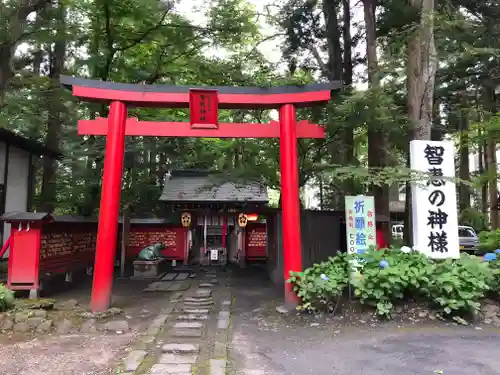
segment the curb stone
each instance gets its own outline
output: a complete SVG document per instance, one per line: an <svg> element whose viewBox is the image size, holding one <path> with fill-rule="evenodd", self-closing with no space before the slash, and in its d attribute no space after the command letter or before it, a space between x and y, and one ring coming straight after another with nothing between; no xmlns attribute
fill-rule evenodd
<svg viewBox="0 0 500 375"><path fill-rule="evenodd" d="M210 370L209 375L225 375L226 373L228 356L228 347L229 335L230 319L231 311L230 313L231 302L229 297L228 299L224 299L220 306L222 310L218 312L217 319L217 328L214 345L212 353L212 359L210 359Z"/></svg>

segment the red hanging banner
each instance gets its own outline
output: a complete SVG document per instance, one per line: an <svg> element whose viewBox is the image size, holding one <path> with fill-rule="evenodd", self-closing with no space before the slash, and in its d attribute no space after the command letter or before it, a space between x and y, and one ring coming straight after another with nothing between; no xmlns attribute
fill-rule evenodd
<svg viewBox="0 0 500 375"><path fill-rule="evenodd" d="M214 129L218 129L218 94L217 90L190 89L189 93L190 99L190 120L191 128Z"/></svg>

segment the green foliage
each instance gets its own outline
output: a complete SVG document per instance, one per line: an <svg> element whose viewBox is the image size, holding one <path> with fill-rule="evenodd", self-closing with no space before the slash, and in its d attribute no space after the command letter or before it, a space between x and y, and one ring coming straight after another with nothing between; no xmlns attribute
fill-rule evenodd
<svg viewBox="0 0 500 375"><path fill-rule="evenodd" d="M488 229L488 222L487 215L481 212L474 208L470 207L471 208L467 208L460 213L459 220L459 224L472 227L478 233L484 231Z"/></svg>
<svg viewBox="0 0 500 375"><path fill-rule="evenodd" d="M6 311L10 309L14 306L15 300L14 293L5 286L1 284L0 285L0 311Z"/></svg>
<svg viewBox="0 0 500 375"><path fill-rule="evenodd" d="M480 301L492 286L493 280L493 275L488 262L484 262L481 258L462 253L462 255L457 261L449 260L434 263L432 276L426 290L427 296L432 305L438 308L443 315L450 316L458 316L471 313L480 309Z"/></svg>
<svg viewBox="0 0 500 375"><path fill-rule="evenodd" d="M362 277L357 284L355 293L360 299L361 303L375 307L378 315L386 317L390 317L394 306L397 302L403 300L405 297L414 296L426 288L432 273L432 264L425 256L418 252L405 253L397 249L383 249L379 251L371 251L359 256L363 265ZM380 261L386 261L388 265L386 268L381 268Z"/></svg>
<svg viewBox="0 0 500 375"><path fill-rule="evenodd" d="M299 309L309 311L329 309L330 311L334 308L335 302L342 294L348 283L348 267L347 256L339 253L335 257L331 257L326 261L312 266L301 272L292 272L290 278L287 282L292 283L294 289L303 302Z"/></svg>
<svg viewBox="0 0 500 375"><path fill-rule="evenodd" d="M460 320L460 317L469 315L480 308L480 302L489 290L500 291L500 261L485 262L481 258L464 254L459 259L437 261L430 259L418 252L410 251L407 247L405 252L398 249L384 249L377 251L369 251L354 258L346 255L340 255L331 258L327 261L313 266L300 273L293 273L289 281L302 299L302 310L315 310L327 307L331 308L348 284L350 264L355 260L360 267L360 274L351 282L361 303L373 307L379 317L390 318L396 304L412 299L427 303L442 316Z"/></svg>
<svg viewBox="0 0 500 375"><path fill-rule="evenodd" d="M500 248L500 229L496 229L498 230L486 231L480 232L479 237L479 249L484 252L488 252L493 251Z"/></svg>
<svg viewBox="0 0 500 375"><path fill-rule="evenodd" d="M492 285L491 290L497 297L500 296L500 254L497 254L498 259L489 262L490 267L492 271Z"/></svg>

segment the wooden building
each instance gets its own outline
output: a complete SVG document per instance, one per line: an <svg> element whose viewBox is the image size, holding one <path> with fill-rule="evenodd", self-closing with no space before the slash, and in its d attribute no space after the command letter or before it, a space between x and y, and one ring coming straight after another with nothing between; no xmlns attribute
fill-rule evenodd
<svg viewBox="0 0 500 375"><path fill-rule="evenodd" d="M7 212L23 212L30 211L32 207L35 185L35 160L41 156L55 158L60 157L60 153L54 150L51 150L38 142L30 139L27 139L13 132L6 129L0 128L0 216ZM0 225L0 243L5 243L10 235L10 224L6 223Z"/></svg>
<svg viewBox="0 0 500 375"><path fill-rule="evenodd" d="M184 263L207 265L214 264L237 263L243 266L247 260L263 260L267 259L266 224L265 219L257 213L268 204L267 187L259 183L244 181L239 182L231 181L222 174L199 170L175 170L168 175L160 201L165 202L168 211L179 213L182 221L190 220L190 225L186 227L186 234Z"/></svg>

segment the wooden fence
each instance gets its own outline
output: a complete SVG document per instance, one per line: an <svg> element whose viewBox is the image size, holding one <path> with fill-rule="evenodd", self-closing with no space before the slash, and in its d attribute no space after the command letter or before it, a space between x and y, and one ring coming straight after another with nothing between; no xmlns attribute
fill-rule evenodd
<svg viewBox="0 0 500 375"><path fill-rule="evenodd" d="M301 212L301 231L303 268L325 260L330 256L335 255L338 251L345 252L346 247L345 224L343 218L343 212L337 211L310 211L306 210ZM270 277L277 286L282 286L284 281L283 268L283 249L282 238L281 211L275 211L274 213L267 216L268 232L268 268Z"/></svg>

